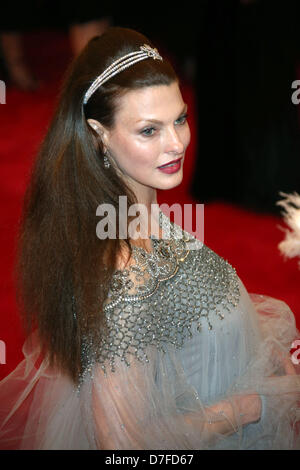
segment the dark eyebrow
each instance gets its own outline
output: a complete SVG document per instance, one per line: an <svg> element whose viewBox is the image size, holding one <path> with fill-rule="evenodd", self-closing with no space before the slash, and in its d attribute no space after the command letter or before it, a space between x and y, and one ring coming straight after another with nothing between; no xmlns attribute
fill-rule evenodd
<svg viewBox="0 0 300 470"><path fill-rule="evenodd" d="M147 122L159 125L163 124L163 122L155 119L151 119L144 118L146 119L141 119L137 121L136 122L136 123L143 122ZM184 104L184 106L182 110L179 114L180 117L183 113L187 112L188 107L187 104Z"/></svg>

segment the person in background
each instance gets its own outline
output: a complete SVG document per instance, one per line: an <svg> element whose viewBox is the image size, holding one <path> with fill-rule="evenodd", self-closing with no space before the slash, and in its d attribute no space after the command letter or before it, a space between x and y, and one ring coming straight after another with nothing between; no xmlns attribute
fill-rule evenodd
<svg viewBox="0 0 300 470"><path fill-rule="evenodd" d="M2 55L2 63L0 68L4 80L25 91L33 91L39 88L40 82L35 76L29 66L23 40L23 34L26 32L39 29L46 27L55 28L66 28L68 32L71 50L74 56L78 55L92 37L103 34L110 25L112 19L107 15L106 17L103 7L99 7L99 2L89 2L89 9L84 8L81 2L75 2L66 1L62 2L42 0L31 0L19 4L17 10L13 3L6 5L3 13L0 18L0 58Z"/></svg>

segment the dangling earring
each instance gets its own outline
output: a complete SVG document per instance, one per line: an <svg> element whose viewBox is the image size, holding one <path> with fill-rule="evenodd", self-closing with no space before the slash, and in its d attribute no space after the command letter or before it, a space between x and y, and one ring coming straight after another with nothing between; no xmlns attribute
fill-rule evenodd
<svg viewBox="0 0 300 470"><path fill-rule="evenodd" d="M103 149L103 160L104 166L107 170L110 166L110 163L108 158L109 154L106 148L104 151ZM98 135L99 134L97 125L93 124L91 124L91 126L95 131ZM100 152L101 152L101 146L99 142L98 143L98 144Z"/></svg>
<svg viewBox="0 0 300 470"><path fill-rule="evenodd" d="M107 170L110 166L110 163L108 158L109 154L107 150L106 151L105 149L103 158L104 166Z"/></svg>

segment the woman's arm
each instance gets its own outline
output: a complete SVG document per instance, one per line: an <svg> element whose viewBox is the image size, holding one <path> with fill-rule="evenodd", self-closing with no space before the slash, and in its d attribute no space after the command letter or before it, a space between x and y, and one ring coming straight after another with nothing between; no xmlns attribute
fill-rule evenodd
<svg viewBox="0 0 300 470"><path fill-rule="evenodd" d="M237 432L238 428L247 424L258 421L261 417L262 405L261 399L258 394L254 393L252 394L232 396L230 400L223 400L209 407L205 408L205 413L207 416L207 420L204 424L203 434L206 436L206 441L212 445L217 435L229 436ZM195 417L186 415L186 420L191 422L195 420Z"/></svg>
<svg viewBox="0 0 300 470"><path fill-rule="evenodd" d="M230 401L228 400L221 401L215 404L210 407L206 408L206 412L215 416L217 414L224 418L214 422L210 420L205 424L205 428L207 436L221 434L228 436L234 433L234 426L237 426L236 417L237 415L241 426L258 421L261 417L262 411L262 401L259 395L255 392L252 394L232 396ZM291 375L297 375L296 369L292 363L291 359L288 357L282 357L282 362L284 366L286 376ZM269 377L271 379L272 377L280 381L280 377L274 375ZM187 417L186 419L191 419L191 417Z"/></svg>
<svg viewBox="0 0 300 470"><path fill-rule="evenodd" d="M93 392L93 409L95 424L96 438L99 449L211 449L220 440L231 436L248 424L257 422L261 418L262 410L262 402L259 394L254 391L231 395L212 405L205 407L201 404L201 397L194 395L189 401L189 395L183 406L177 406L172 387L170 389L166 373L166 384L158 389L154 380L155 360L147 364L142 364L137 361L132 361L129 367L120 361L116 366L116 373L108 372L105 377L99 366L94 375ZM272 389L280 388L285 383L289 376L298 376L289 356L281 358L285 369L285 375L265 377L272 382ZM179 397L181 391L185 393L187 389L183 387L179 392Z"/></svg>
<svg viewBox="0 0 300 470"><path fill-rule="evenodd" d="M125 364L123 370L120 365L114 373L108 373L106 377L100 369L94 374L93 397L93 410L98 447L105 450L126 449L195 449L209 449L220 439L233 434L244 425L260 419L261 407L261 401L258 394L234 395L208 407L202 407L199 400L195 397L195 411L188 412L187 410L177 409L172 398L155 390L155 384L151 392L147 375L143 371L143 366L131 364L129 368Z"/></svg>

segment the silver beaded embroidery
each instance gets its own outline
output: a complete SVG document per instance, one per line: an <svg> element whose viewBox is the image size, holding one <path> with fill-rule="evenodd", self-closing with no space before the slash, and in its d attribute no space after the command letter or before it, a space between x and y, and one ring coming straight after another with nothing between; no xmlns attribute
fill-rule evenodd
<svg viewBox="0 0 300 470"><path fill-rule="evenodd" d="M162 229L171 224L171 236L169 240L151 238L153 251L149 253L144 249L133 246L133 255L135 263L124 271L117 270L113 275L109 297L104 308L108 325L108 336L100 342L96 351L92 354L93 346L86 340L82 353L84 362L89 365L86 369L91 370L94 362L100 363L105 374L108 366L114 373L116 359L119 358L129 366L129 356L135 356L139 361L148 362L146 350L150 345L165 353L165 346L171 344L176 348L181 348L187 339L192 336L192 326L196 321L197 329L201 333L201 320L205 318L208 323L208 328L213 329L210 320L212 315L216 315L220 320L224 319L223 309L229 311L238 305L240 294L238 280L235 270L229 263L199 241L199 249L188 251L186 241L196 239L166 218L160 211Z"/></svg>

